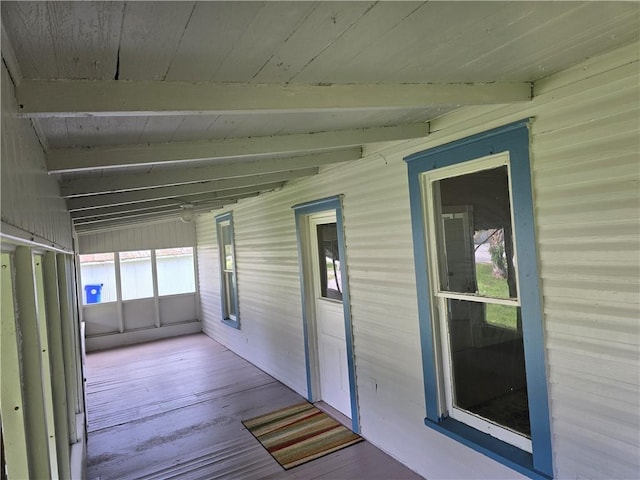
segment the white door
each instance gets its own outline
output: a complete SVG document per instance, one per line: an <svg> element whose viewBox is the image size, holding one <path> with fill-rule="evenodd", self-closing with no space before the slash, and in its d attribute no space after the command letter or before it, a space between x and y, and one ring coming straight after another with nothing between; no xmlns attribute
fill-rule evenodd
<svg viewBox="0 0 640 480"><path fill-rule="evenodd" d="M351 407L342 292L342 281L340 273L340 261L338 249L337 232L335 211L310 216L310 248L312 268L316 333L318 358L319 398L351 419Z"/></svg>

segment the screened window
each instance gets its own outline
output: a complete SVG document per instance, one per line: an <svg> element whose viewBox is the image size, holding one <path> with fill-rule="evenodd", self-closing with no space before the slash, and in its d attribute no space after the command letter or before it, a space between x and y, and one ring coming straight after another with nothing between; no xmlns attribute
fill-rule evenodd
<svg viewBox="0 0 640 480"><path fill-rule="evenodd" d="M195 276L193 247L178 248L158 249L155 253L156 257L158 288L158 295L163 296L195 292Z"/></svg>
<svg viewBox="0 0 640 480"><path fill-rule="evenodd" d="M221 295L222 317L222 321L239 329L238 302L236 268L234 241L233 221L231 213L227 213L216 217L220 267L221 275Z"/></svg>
<svg viewBox="0 0 640 480"><path fill-rule="evenodd" d="M143 250L139 251L119 252L122 300L127 300L154 297L153 280L152 263L150 250Z"/></svg>
<svg viewBox="0 0 640 480"><path fill-rule="evenodd" d="M117 301L117 291L115 269L115 257L114 253L103 253L99 254L93 254L79 255L79 266L80 264L83 303L84 305Z"/></svg>

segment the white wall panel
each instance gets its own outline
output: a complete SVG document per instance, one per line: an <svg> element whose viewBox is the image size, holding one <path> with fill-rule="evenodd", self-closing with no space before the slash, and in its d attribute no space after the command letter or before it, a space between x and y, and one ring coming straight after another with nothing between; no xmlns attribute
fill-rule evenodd
<svg viewBox="0 0 640 480"><path fill-rule="evenodd" d="M192 321L197 318L197 303L195 298L196 294L183 294L179 295L174 295L166 297L159 297L159 313L161 325L167 325Z"/></svg>
<svg viewBox="0 0 640 480"><path fill-rule="evenodd" d="M636 478L639 470L640 380L638 349L640 345L639 302L639 126L638 44L550 77L536 85L536 96L529 104L468 108L433 121L433 133L428 139L368 146L362 160L323 169L320 175L288 184L283 190L241 201L234 208L241 330L232 329L220 322L219 273L213 214L198 218L197 229L201 310L205 332L304 395L306 389L300 296L293 205L337 194L344 194L346 254L351 300L360 419L363 436L428 478L517 478L518 474L424 426L425 411L406 167L403 156L528 117L534 117L531 151L543 305L556 478Z"/></svg>
<svg viewBox="0 0 640 480"><path fill-rule="evenodd" d="M83 319L86 325L86 333L87 337L107 334L119 332L119 320L120 316L118 312L118 304L114 302L108 303L101 303L83 307Z"/></svg>
<svg viewBox="0 0 640 480"><path fill-rule="evenodd" d="M16 118L17 110L13 83L3 62L2 67L2 95L1 208L2 222L16 228L16 234L30 241L34 235L41 238L42 243L69 250L73 249L71 222L64 200L60 196L59 188L56 178L47 174L44 153L29 119Z"/></svg>
<svg viewBox="0 0 640 480"><path fill-rule="evenodd" d="M561 110L548 109L534 124L533 157L534 183L547 341L556 469L563 478L636 478L640 471L640 389L639 349L640 345L639 304L640 280L639 169L640 101L637 56L634 69L616 69L608 73L609 82L566 96L562 102L572 105L570 117ZM544 95L554 95L556 90L551 89Z"/></svg>
<svg viewBox="0 0 640 480"><path fill-rule="evenodd" d="M101 253L119 251L126 251L178 247L186 247L195 245L195 223L184 223L177 220L170 222L147 224L136 227L110 230L111 231L78 236L78 250L80 254Z"/></svg>
<svg viewBox="0 0 640 480"><path fill-rule="evenodd" d="M139 329L147 329L155 327L155 315L154 298L145 298L122 302L125 332Z"/></svg>

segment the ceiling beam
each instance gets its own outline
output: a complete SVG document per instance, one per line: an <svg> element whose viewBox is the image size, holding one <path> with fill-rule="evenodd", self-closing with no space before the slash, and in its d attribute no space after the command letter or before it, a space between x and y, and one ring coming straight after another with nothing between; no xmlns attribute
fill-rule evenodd
<svg viewBox="0 0 640 480"><path fill-rule="evenodd" d="M264 185L279 182L284 182L294 179L318 174L318 166L307 169L295 170L287 172L278 172L271 174L242 177L166 187L160 187L124 192L102 194L71 198L67 199L67 208L70 212L149 201L212 192L216 192L220 197L231 196L246 188L260 188Z"/></svg>
<svg viewBox="0 0 640 480"><path fill-rule="evenodd" d="M279 154L359 146L370 143L426 137L429 133L429 123L418 123L408 125L344 130L338 131L258 137L229 138L184 142L58 149L51 149L47 156L47 168L50 173L76 172L104 168L186 162L195 160L230 159L260 155Z"/></svg>
<svg viewBox="0 0 640 480"><path fill-rule="evenodd" d="M24 80L15 92L22 115L38 117L125 116L220 114L254 113L313 112L332 110L348 110L427 107L450 105L502 104L529 101L531 97L531 83L436 83L414 84L340 84L320 85L298 84L271 84L145 81L33 80Z"/></svg>
<svg viewBox="0 0 640 480"><path fill-rule="evenodd" d="M72 219L95 217L117 214L123 214L131 212L138 212L146 210L151 210L190 203L194 205L198 205L216 200L222 201L225 199L238 199L249 197L261 193L278 189L284 187L284 182L274 183L240 189L229 190L222 192L218 192L204 193L197 195L184 196L180 198L168 198L132 203L89 209L72 211L70 214Z"/></svg>
<svg viewBox="0 0 640 480"><path fill-rule="evenodd" d="M101 220L90 223L80 224L74 224L74 228L79 235L88 234L104 231L109 231L122 228L127 228L133 225L138 226L145 224L157 223L171 221L176 221L180 219L180 211L150 213L142 216L134 217L129 217L106 220ZM231 201L219 206L211 205L198 209L194 209L197 215L233 204L235 202Z"/></svg>
<svg viewBox="0 0 640 480"><path fill-rule="evenodd" d="M126 214L130 214L173 210L167 207L178 207L184 202L174 199L163 199L154 201L123 205L71 212L70 215L74 222L81 223L82 220L91 219L98 219L101 217L107 217L106 219L118 218L126 216Z"/></svg>
<svg viewBox="0 0 640 480"><path fill-rule="evenodd" d="M355 160L361 158L362 152L360 146L324 153L294 157L271 159L227 162L205 167L192 168L170 169L137 174L113 175L94 177L82 177L60 182L61 195L67 198L76 196L118 192L150 188L157 186L167 186L201 182L207 180L213 180L247 176L251 176L311 168L331 164Z"/></svg>
<svg viewBox="0 0 640 480"><path fill-rule="evenodd" d="M74 226L86 226L94 224L107 224L110 222L116 222L134 221L161 218L180 218L182 211L181 205L170 205L162 208L135 211L99 216L78 218L73 220ZM227 199L223 200L215 200L207 202L202 202L201 204L194 206L193 210L196 214L206 212L210 210L237 203L237 199ZM253 196L257 196L256 192Z"/></svg>

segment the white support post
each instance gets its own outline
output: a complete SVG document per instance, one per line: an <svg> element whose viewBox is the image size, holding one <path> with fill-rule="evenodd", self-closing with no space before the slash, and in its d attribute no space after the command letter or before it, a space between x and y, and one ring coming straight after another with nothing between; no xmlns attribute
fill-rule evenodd
<svg viewBox="0 0 640 480"><path fill-rule="evenodd" d="M0 383L0 409L2 417L2 427L4 431L12 433L3 438L7 472L9 478L34 478L30 471L28 457L28 446L26 434L25 413L21 381L22 375L22 366L20 362L19 335L16 323L16 307L14 299L12 259L8 253L2 253L0 267L0 281L1 295L0 300L1 316L0 345L0 361L2 365L2 379Z"/></svg>
<svg viewBox="0 0 640 480"><path fill-rule="evenodd" d="M49 342L49 332L47 307L45 299L45 284L43 268L44 255L36 254L33 258L36 289L37 315L41 352L42 384L45 410L44 408L47 433L47 443L49 454L51 477L53 479L59 478L59 472L57 448L57 433L55 421L55 411L53 393L53 381L51 361L51 346Z"/></svg>
<svg viewBox="0 0 640 480"><path fill-rule="evenodd" d="M30 478L51 478L57 471L52 472L50 466L50 455L48 445L48 435L45 409L41 347L38 317L36 288L34 267L32 253L30 247L18 246L15 251L15 287L18 316L17 324L22 340L21 346L23 395L28 458Z"/></svg>
<svg viewBox="0 0 640 480"><path fill-rule="evenodd" d="M68 415L66 391L66 381L62 334L60 295L58 284L57 260L55 252L47 252L43 258L43 269L44 289L49 347L49 357L51 365L51 374L54 416L56 436L56 447L58 462L58 470L60 478L70 478L70 457L68 423Z"/></svg>
<svg viewBox="0 0 640 480"><path fill-rule="evenodd" d="M160 309L158 291L157 265L156 262L156 253L155 249L151 249L152 280L153 287L154 305L154 311L155 325L157 329L161 326L160 319Z"/></svg>
<svg viewBox="0 0 640 480"><path fill-rule="evenodd" d="M66 398L67 406L67 429L69 437L69 443L75 443L79 440L76 437L76 424L75 417L78 406L78 394L77 371L79 368L76 355L76 350L78 347L76 331L77 329L77 319L74 315L72 304L73 298L70 287L71 280L68 276L73 272L69 268L68 262L70 257L63 254L58 254L57 265L57 270L60 300L60 306L61 336L65 369Z"/></svg>
<svg viewBox="0 0 640 480"><path fill-rule="evenodd" d="M124 321L122 296L121 281L120 256L120 252L114 252L114 259L116 288L117 306L118 321L119 329L119 333L123 333L125 329Z"/></svg>

